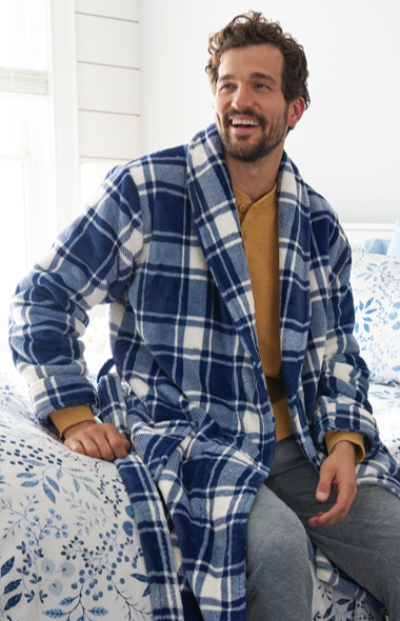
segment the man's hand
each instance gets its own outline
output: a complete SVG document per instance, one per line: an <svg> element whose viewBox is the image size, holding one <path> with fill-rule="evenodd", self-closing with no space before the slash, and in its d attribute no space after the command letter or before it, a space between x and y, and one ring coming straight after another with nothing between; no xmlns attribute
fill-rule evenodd
<svg viewBox="0 0 400 621"><path fill-rule="evenodd" d="M67 428L64 432L64 444L73 451L82 454L95 458L109 461L113 461L118 458L123 458L127 456L127 452L130 447L130 443L117 429L113 424L98 424L94 421L84 421Z"/></svg>
<svg viewBox="0 0 400 621"><path fill-rule="evenodd" d="M327 513L321 512L315 517L309 519L308 523L312 526L323 526L341 523L347 514L357 494L355 464L355 446L351 442L343 440L337 443L333 449L331 455L323 462L320 472L320 479L316 494L316 498L322 502L326 501L329 497L331 489L331 485L334 485L337 494L337 502Z"/></svg>

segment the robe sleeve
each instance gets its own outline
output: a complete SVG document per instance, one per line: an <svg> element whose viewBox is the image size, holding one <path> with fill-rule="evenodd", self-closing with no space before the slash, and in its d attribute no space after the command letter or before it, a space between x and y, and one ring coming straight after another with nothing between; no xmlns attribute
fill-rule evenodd
<svg viewBox="0 0 400 621"><path fill-rule="evenodd" d="M88 323L87 311L98 303L109 303L121 296L132 278L134 264L143 247L143 230L138 191L128 168L118 167L112 171L103 183L94 200L83 215L73 222L59 237L49 252L18 285L11 307L9 339L15 364L29 385L30 395L37 418L41 422L45 421L51 412L75 406L89 406L94 414L98 413L98 397L95 387L88 378L88 369L83 355L84 346L80 339Z"/></svg>
<svg viewBox="0 0 400 621"><path fill-rule="evenodd" d="M372 414L372 409L368 400L369 372L365 363L360 355L358 343L354 335L354 326L355 318L353 297L350 284L351 262L351 250L346 236L337 222L332 235L330 250L330 279L326 304L327 331L316 402L313 414L312 434L315 442L320 449L324 450L324 437L326 433L333 431L355 432L364 436L365 451L368 458L374 456L381 446L376 422Z"/></svg>

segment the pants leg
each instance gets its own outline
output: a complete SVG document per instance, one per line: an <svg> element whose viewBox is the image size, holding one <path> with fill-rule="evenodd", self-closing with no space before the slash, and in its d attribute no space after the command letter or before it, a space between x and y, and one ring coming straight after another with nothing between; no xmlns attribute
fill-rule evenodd
<svg viewBox="0 0 400 621"><path fill-rule="evenodd" d="M312 607L313 581L308 556L306 533L299 519L288 506L266 487L262 485L255 499L248 521L246 555L247 579L246 584L248 621L311 621Z"/></svg>
<svg viewBox="0 0 400 621"><path fill-rule="evenodd" d="M297 514L310 537L334 563L379 600L385 604L389 612L390 621L400 621L400 530L398 525L400 521L400 499L388 491L378 486L359 486L357 496L348 514L341 524L321 527L311 527L307 524L309 518L330 507L336 502L336 494L333 490L326 504L316 501L315 492L320 477L303 455L292 437L282 442L282 453L280 469L274 471L274 465L270 475L264 484Z"/></svg>

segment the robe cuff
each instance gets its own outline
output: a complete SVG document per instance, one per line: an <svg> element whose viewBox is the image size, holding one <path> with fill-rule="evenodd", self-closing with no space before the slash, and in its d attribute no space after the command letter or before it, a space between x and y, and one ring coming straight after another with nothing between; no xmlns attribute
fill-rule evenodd
<svg viewBox="0 0 400 621"><path fill-rule="evenodd" d="M95 418L90 407L86 406L74 406L52 412L49 417L57 429L61 439L65 430L75 424L88 420L96 422Z"/></svg>
<svg viewBox="0 0 400 621"><path fill-rule="evenodd" d="M354 444L356 449L355 458L355 463L359 463L362 462L365 456L364 437L363 435L355 432L339 431L332 430L325 433L324 438L328 453L330 455L335 445L342 440L346 440Z"/></svg>

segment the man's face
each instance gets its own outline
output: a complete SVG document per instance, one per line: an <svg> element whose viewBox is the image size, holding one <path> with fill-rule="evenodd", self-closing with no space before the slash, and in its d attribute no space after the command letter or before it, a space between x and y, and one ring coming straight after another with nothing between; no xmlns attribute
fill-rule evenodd
<svg viewBox="0 0 400 621"><path fill-rule="evenodd" d="M283 56L279 49L270 44L261 44L247 47L230 49L222 54L216 91L215 103L217 128L226 153L235 159L247 162L254 162L269 155L278 147L282 146L286 136L291 105L285 101L281 88L282 82Z"/></svg>

